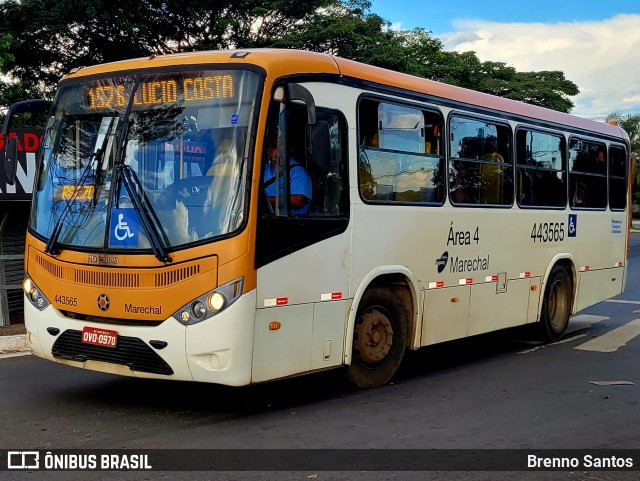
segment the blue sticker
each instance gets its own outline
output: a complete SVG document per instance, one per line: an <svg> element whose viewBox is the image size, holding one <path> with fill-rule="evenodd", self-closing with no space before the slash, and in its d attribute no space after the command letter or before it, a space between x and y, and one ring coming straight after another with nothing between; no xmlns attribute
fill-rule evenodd
<svg viewBox="0 0 640 481"><path fill-rule="evenodd" d="M233 114L231 117L231 124L237 124L238 122L238 114Z"/></svg>
<svg viewBox="0 0 640 481"><path fill-rule="evenodd" d="M611 222L611 233L614 234L621 234L622 232L623 221L618 219L612 219Z"/></svg>
<svg viewBox="0 0 640 481"><path fill-rule="evenodd" d="M568 225L568 237L576 237L577 231L577 214L569 214Z"/></svg>
<svg viewBox="0 0 640 481"><path fill-rule="evenodd" d="M110 238L110 246L129 247L138 247L139 237L140 222L137 214L134 209L128 208L126 209L113 209L111 215Z"/></svg>

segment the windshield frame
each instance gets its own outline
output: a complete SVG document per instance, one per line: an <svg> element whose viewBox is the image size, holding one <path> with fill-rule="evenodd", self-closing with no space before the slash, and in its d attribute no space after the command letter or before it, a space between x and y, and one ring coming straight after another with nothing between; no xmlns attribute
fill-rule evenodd
<svg viewBox="0 0 640 481"><path fill-rule="evenodd" d="M185 65L170 65L159 67L139 69L115 70L99 74L68 78L60 81L52 105L50 118L54 115L59 105L61 93L68 87L81 86L92 81L117 77L130 77L136 85L147 76L166 74L182 74L190 72L217 71L252 71L257 77L253 111L247 132L241 159L245 171L240 177L244 183L243 196L242 219L234 230L177 245L164 245L164 250L169 253L216 242L236 236L246 229L249 220L251 191L255 155L257 132L263 101L266 72L262 67L251 64L227 63L196 63ZM69 250L79 252L95 252L125 255L153 255L153 249L148 247L126 248L114 246L92 246L67 244L58 239L58 250ZM120 119L124 126L117 137L115 158L117 162L122 162L127 150L128 123L130 119L133 96L130 97L125 110L125 117ZM37 186L42 176L47 174L44 162L44 148L37 153L33 193L34 197L45 193L38 191ZM36 215L36 202L33 202L27 231L36 238L47 243L50 237L41 233L36 230L34 219ZM115 193L115 186L110 189L108 217L112 215L112 210L116 204ZM122 182L118 178L114 182Z"/></svg>

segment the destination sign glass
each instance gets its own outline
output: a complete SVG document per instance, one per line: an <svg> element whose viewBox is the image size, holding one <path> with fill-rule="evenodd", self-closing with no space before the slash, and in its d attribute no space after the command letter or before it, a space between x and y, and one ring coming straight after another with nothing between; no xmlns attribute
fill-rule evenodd
<svg viewBox="0 0 640 481"><path fill-rule="evenodd" d="M138 82L133 99L133 108L141 108L221 100L233 100L236 95L236 79L234 73L189 72L188 74L174 74L163 76L154 76ZM122 81L118 79L101 79L85 84L84 104L87 111L122 108L126 107L131 96L134 85L131 81Z"/></svg>

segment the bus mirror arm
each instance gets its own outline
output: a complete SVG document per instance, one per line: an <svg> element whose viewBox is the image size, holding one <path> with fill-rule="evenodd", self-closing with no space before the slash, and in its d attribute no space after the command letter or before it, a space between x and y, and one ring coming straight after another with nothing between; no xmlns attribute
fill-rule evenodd
<svg viewBox="0 0 640 481"><path fill-rule="evenodd" d="M301 101L306 104L308 123L310 125L316 125L316 112L314 99L310 92L299 84L292 83L287 85L287 96L289 101Z"/></svg>
<svg viewBox="0 0 640 481"><path fill-rule="evenodd" d="M330 145L330 137L328 124L324 121L317 121L315 101L312 94L304 87L298 84L292 83L286 86L286 99L288 102L295 101L305 102L307 114L307 137L308 153L317 169L324 173L328 172L328 168Z"/></svg>
<svg viewBox="0 0 640 481"><path fill-rule="evenodd" d="M52 102L45 100L35 99L18 102L11 105L6 114L2 129L3 138L7 139L5 151L4 166L7 184L14 185L16 178L18 159L17 161L18 141L17 137L9 138L9 133L11 129L11 124L14 117L18 114L24 113L39 114L47 114L51 108Z"/></svg>
<svg viewBox="0 0 640 481"><path fill-rule="evenodd" d="M6 181L8 185L14 185L15 183L17 172L17 166L18 162L17 157L17 151L18 141L17 137L12 137L7 141L5 150L4 163L4 167L5 171Z"/></svg>

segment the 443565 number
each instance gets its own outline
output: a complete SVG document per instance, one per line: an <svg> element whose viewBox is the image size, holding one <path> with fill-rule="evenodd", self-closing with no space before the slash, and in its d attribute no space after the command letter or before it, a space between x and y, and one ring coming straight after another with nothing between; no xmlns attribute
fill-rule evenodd
<svg viewBox="0 0 640 481"><path fill-rule="evenodd" d="M542 222L540 223L534 223L532 228L531 235L533 242L559 242L564 240L565 234L565 222Z"/></svg>
<svg viewBox="0 0 640 481"><path fill-rule="evenodd" d="M55 302L63 305L72 306L77 306L78 304L78 299L75 297L59 295L55 295L54 300Z"/></svg>

